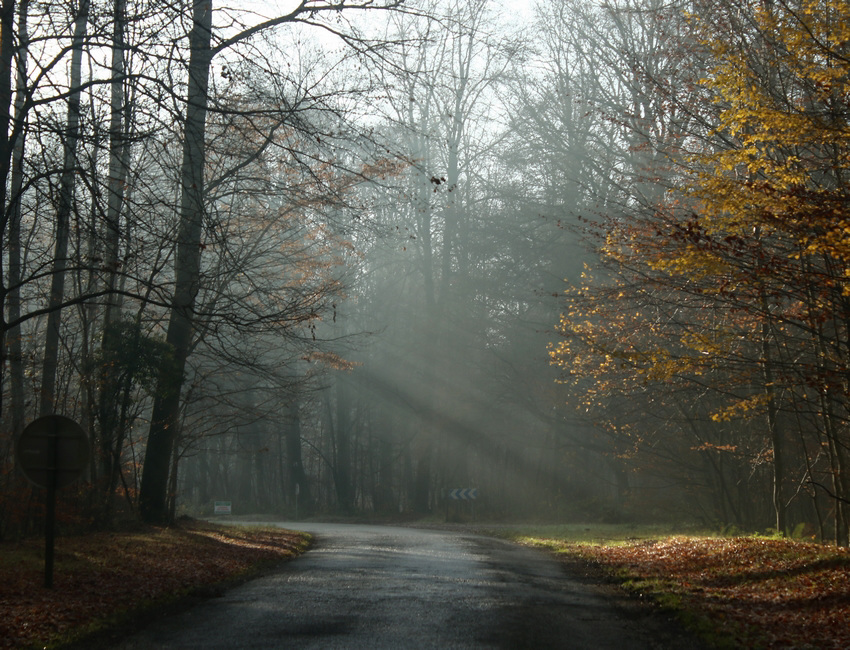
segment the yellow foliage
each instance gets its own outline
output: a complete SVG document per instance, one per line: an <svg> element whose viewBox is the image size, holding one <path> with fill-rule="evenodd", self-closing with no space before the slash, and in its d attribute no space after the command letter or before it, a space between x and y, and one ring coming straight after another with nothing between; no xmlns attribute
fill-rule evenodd
<svg viewBox="0 0 850 650"><path fill-rule="evenodd" d="M705 251L692 246L687 246L673 257L657 258L648 262L649 266L655 270L663 271L671 275L685 275L694 280L701 280L708 276L722 276L728 274L728 267L722 259Z"/></svg>
<svg viewBox="0 0 850 650"><path fill-rule="evenodd" d="M728 421L737 418L746 418L752 416L753 414L762 412L768 400L767 393L761 393L742 399L736 401L727 407L715 412L711 415L711 419L715 421Z"/></svg>
<svg viewBox="0 0 850 650"><path fill-rule="evenodd" d="M758 36L732 44L725 33L718 33L713 25L704 24L705 42L716 63L702 82L714 95L719 110L718 121L710 136L722 145L713 150L695 153L689 160L694 170L685 192L693 200L702 223L713 233L750 235L757 229L795 241L797 250L810 255L828 255L844 265L850 264L850 212L845 205L848 189L845 179L850 167L850 73L850 3L844 0L803 0L796 6L779 3L755 3L749 8ZM680 262L668 261L665 268L680 270L700 261L684 250Z"/></svg>
<svg viewBox="0 0 850 650"><path fill-rule="evenodd" d="M713 64L701 84L715 99L716 124L706 137L703 148L683 160L681 185L668 193L657 208L660 226L631 223L621 228L613 227L602 240L601 253L612 268L638 269L634 275L653 277L661 286L684 287L689 281L699 285L699 298L735 294L727 303L734 305L714 323L695 316L696 326L687 330L641 313L641 297L635 287L601 286L586 271L583 288L566 293L567 306L556 329L564 338L548 350L553 363L572 376L587 379L585 401L589 406L604 398L607 391L623 393L651 382L671 382L702 377L734 356L736 347L748 334L757 333L767 310L751 287L757 283L771 284L775 295L787 296L783 284L788 278L769 276L774 267L804 269L807 256L830 268L830 281L850 297L850 129L850 0L801 0L795 4L746 2L742 12L752 12L747 34L730 35L713 24L701 25ZM758 393L714 412L711 417L716 422L763 414L767 397ZM808 307L815 305L816 290L806 297ZM782 307L795 310L792 297ZM685 225L676 221L684 213Z"/></svg>

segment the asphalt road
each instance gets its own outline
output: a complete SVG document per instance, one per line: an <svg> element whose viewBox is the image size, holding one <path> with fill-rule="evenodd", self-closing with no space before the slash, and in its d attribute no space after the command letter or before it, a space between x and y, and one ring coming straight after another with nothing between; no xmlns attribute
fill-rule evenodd
<svg viewBox="0 0 850 650"><path fill-rule="evenodd" d="M124 650L159 648L364 648L551 648L609 650L633 650L671 648L693 649L697 646L657 612L610 589L569 575L561 564L542 552L483 537L453 532L361 525L283 523L281 527L311 531L317 539L312 550L271 574L238 586L187 611L158 620L118 646Z"/></svg>

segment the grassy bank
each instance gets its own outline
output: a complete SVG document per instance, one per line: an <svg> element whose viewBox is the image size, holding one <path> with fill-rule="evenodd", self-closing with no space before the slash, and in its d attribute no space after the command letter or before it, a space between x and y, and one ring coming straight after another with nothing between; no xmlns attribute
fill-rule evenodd
<svg viewBox="0 0 850 650"><path fill-rule="evenodd" d="M719 648L850 648L850 552L846 549L793 540L758 537L721 537L695 533L675 534L673 529L663 527L647 528L620 526L572 525L500 530L499 534L519 542L548 549L573 563L579 561L615 580L626 589L654 600L660 605L677 611L683 622L709 644Z"/></svg>
<svg viewBox="0 0 850 650"><path fill-rule="evenodd" d="M309 536L283 529L246 527L225 527L188 519L171 528L139 527L125 532L104 532L56 539L53 588L44 588L44 548L42 538L0 544L0 648L56 648L77 642L82 647L91 647L109 638L113 630L129 628L163 611L182 607L202 597L216 594L229 585L257 574L281 561L298 555L309 546Z"/></svg>

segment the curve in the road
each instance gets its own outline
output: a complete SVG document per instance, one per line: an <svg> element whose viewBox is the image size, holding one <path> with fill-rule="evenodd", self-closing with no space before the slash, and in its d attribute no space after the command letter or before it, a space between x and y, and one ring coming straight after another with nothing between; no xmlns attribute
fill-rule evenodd
<svg viewBox="0 0 850 650"><path fill-rule="evenodd" d="M184 649L287 648L558 648L612 650L696 647L685 637L656 614L614 598L613 593L570 578L559 563L545 553L485 537L440 531L378 526L290 523L280 526L310 531L317 540L311 551L272 574L240 586L183 613L158 621L119 645L124 650L156 648Z"/></svg>

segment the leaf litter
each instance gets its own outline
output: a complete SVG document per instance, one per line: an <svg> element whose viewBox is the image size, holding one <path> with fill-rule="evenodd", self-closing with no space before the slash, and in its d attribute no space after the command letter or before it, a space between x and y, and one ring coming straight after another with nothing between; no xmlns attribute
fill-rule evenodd
<svg viewBox="0 0 850 650"><path fill-rule="evenodd" d="M309 537L293 531L244 527L225 527L194 520L184 520L174 527L150 527L128 532L98 532L80 536L57 538L55 546L53 588L44 588L44 541L38 538L0 544L0 648L35 648L54 647L84 638L87 633L112 628L140 612L183 596L203 595L215 587L301 553L309 544Z"/></svg>
<svg viewBox="0 0 850 650"><path fill-rule="evenodd" d="M590 545L571 543L547 544L557 550L599 566L622 581L627 588L673 606L687 615L708 640L723 647L846 649L850 644L850 549L791 540L753 537L727 538L703 538L673 537L661 540L633 542L622 545Z"/></svg>

